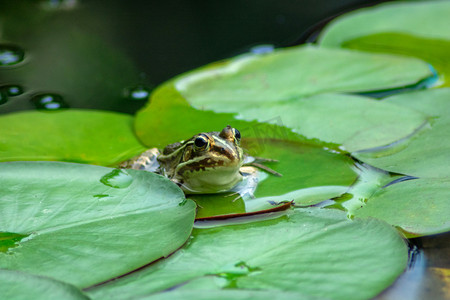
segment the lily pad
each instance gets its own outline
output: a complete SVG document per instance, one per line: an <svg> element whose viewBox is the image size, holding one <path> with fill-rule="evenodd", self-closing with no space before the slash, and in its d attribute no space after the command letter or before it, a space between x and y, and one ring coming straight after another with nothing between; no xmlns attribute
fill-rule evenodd
<svg viewBox="0 0 450 300"><path fill-rule="evenodd" d="M5 251L0 252L0 268L12 269L55 278L72 284L78 287L86 287L121 275L157 259L167 256L183 244L190 234L195 214L195 205L191 200L186 201L181 190L167 179L152 173L134 170L118 171L114 169L102 167L58 162L7 162L0 165L0 210L2 214L0 225L0 232L14 233L26 236Z"/></svg>
<svg viewBox="0 0 450 300"><path fill-rule="evenodd" d="M267 55L249 55L239 56L217 66L206 67L188 74L177 79L175 83L176 87L192 106L198 109L211 109L217 112L239 112L241 105L260 105L283 101L289 101L322 93L339 92L359 92L399 87L412 84L422 79L432 75L427 65L418 59L382 54L371 54L362 52L337 49L327 49L310 46L299 46L285 49L279 49Z"/></svg>
<svg viewBox="0 0 450 300"><path fill-rule="evenodd" d="M272 104L268 106L250 106L241 109L238 115L239 119L255 119L261 122L279 115L283 124L310 139L317 139L330 143L341 144L342 148L350 152L390 144L412 133L426 122L425 116L419 112L392 104L375 101L365 97L334 94L324 94L306 98L299 99L286 103Z"/></svg>
<svg viewBox="0 0 450 300"><path fill-rule="evenodd" d="M69 110L65 111L41 112L36 111L15 113L0 116L0 161L35 160L50 160L65 161L105 165L112 165L134 156L146 150L135 137L132 127L133 118L129 115L102 111L80 110Z"/></svg>
<svg viewBox="0 0 450 300"><path fill-rule="evenodd" d="M227 125L238 128L246 138L254 132L251 130L259 125L255 122L251 122L236 120L231 113L225 114L208 111L198 110L192 108L175 88L171 80L161 85L151 94L151 98L146 107L136 114L134 126L136 134L142 143L149 147L158 147L162 148L169 144L181 141L187 139L200 132L219 131Z"/></svg>
<svg viewBox="0 0 450 300"><path fill-rule="evenodd" d="M50 298L55 299L80 300L87 300L90 299L75 287L66 283L49 278L39 276L35 276L30 274L17 271L0 269L0 294L4 299L27 300L32 299L41 300L45 300Z"/></svg>
<svg viewBox="0 0 450 300"><path fill-rule="evenodd" d="M244 194L240 199L239 194L195 195L189 197L197 202L199 206L196 218L201 218L228 214L247 213L274 208L281 204L292 201L298 205L311 205L338 196L347 191L348 187L356 180L357 175L353 168L353 160L349 157L340 153L333 152L316 145L289 141L269 139L245 139L242 144L246 148L254 150L249 154L259 157L274 159L278 162L269 162L264 165L282 174L282 178L260 170L260 178L253 197ZM250 144L255 146L248 148Z"/></svg>
<svg viewBox="0 0 450 300"><path fill-rule="evenodd" d="M443 179L434 178L432 179L419 179L411 180L391 185L379 190L368 200L366 205L355 211L355 216L361 218L375 218L383 220L392 225L399 227L403 230L410 236L418 236L434 234L444 232L450 230L450 220L447 215L450 210L450 202L448 201L450 196L450 179Z"/></svg>
<svg viewBox="0 0 450 300"><path fill-rule="evenodd" d="M450 18L448 17L450 13L450 2L446 1L412 1L410 2L393 2L381 4L377 6L358 10L344 15L332 21L322 32L319 38L320 46L331 47L336 47L340 46L345 42L353 39L378 33L399 33L411 35L427 39L450 40Z"/></svg>
<svg viewBox="0 0 450 300"><path fill-rule="evenodd" d="M193 109L174 88L170 82L160 87L152 96L151 103L137 114L135 125L136 133L143 143L149 146L162 147L167 144L186 139L195 134L204 131L216 131L228 124L240 130L243 137L286 139L294 141L312 142L334 148L341 144L348 151L353 151L390 144L412 133L426 121L425 115L407 108L372 100L366 97L336 94L323 94L281 103L270 103L257 105L241 104L238 113L217 113L210 111ZM211 106L221 105L220 103L211 101ZM253 151L251 144L248 150Z"/></svg>
<svg viewBox="0 0 450 300"><path fill-rule="evenodd" d="M450 94L450 89L446 88L404 94L390 97L385 100L386 102L414 109L426 113L431 123L414 134L400 141L389 146L360 152L352 153L355 157L374 166L390 171L415 176L432 178L435 177L449 177L450 154L450 106L449 102Z"/></svg>
<svg viewBox="0 0 450 300"><path fill-rule="evenodd" d="M102 299L120 295L121 297L146 295L176 288L193 280L212 276L225 281L224 288L295 292L314 297L338 299L366 299L374 296L391 284L407 265L407 250L404 242L392 227L378 220L348 220L343 212L333 210L311 209L295 209L291 215L272 220L206 229L196 229L190 243L177 253L146 268L110 283L87 290L88 295L94 299ZM209 280L197 283L193 289L217 289L217 285Z"/></svg>
<svg viewBox="0 0 450 300"><path fill-rule="evenodd" d="M448 58L448 54L450 51L450 40L442 40L432 39L397 33L382 33L378 34L370 35L343 42L342 46L346 48L354 49L372 52L377 52L392 53L417 57L431 64L439 75L440 82L439 83L440 86L450 86L448 79L450 76L450 64Z"/></svg>

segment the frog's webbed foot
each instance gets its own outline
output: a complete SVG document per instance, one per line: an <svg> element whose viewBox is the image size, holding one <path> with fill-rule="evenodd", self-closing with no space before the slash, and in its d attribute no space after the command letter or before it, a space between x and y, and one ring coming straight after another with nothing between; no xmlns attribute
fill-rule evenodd
<svg viewBox="0 0 450 300"><path fill-rule="evenodd" d="M248 166L244 166L240 168L240 173L242 176L243 180L232 189L230 190L231 194L226 195L225 197L238 196L233 199L233 202L241 198L244 200L249 198L253 199L255 198L254 193L258 184L259 180L258 174L258 170L253 167Z"/></svg>
<svg viewBox="0 0 450 300"><path fill-rule="evenodd" d="M228 197L237 196L231 201L234 202L238 200L238 199L243 198L243 195L239 194L241 193L237 191L224 196L224 197ZM254 195L252 195L252 198L254 198Z"/></svg>

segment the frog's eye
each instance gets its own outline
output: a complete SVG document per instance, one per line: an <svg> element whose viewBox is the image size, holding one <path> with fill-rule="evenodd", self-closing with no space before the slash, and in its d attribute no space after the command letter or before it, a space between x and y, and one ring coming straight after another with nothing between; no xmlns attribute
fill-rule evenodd
<svg viewBox="0 0 450 300"><path fill-rule="evenodd" d="M240 142L241 136L241 135L240 131L234 128L233 129L234 136L238 142L239 140Z"/></svg>
<svg viewBox="0 0 450 300"><path fill-rule="evenodd" d="M204 148L208 145L208 141L207 137L203 136L205 135L201 135L197 137L194 141L194 145L199 148Z"/></svg>

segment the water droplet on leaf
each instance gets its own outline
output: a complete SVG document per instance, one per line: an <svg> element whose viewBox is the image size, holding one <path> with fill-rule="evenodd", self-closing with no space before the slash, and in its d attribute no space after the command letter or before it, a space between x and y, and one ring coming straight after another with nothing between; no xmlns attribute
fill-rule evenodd
<svg viewBox="0 0 450 300"><path fill-rule="evenodd" d="M115 169L110 172L104 175L100 180L103 184L114 188L125 188L132 184L133 178L133 177L124 170L120 169Z"/></svg>

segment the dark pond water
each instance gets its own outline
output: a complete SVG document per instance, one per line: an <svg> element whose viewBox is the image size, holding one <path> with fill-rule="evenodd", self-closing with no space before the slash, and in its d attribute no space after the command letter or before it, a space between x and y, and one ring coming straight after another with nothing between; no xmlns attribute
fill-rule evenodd
<svg viewBox="0 0 450 300"><path fill-rule="evenodd" d="M148 95L155 86L181 73L208 63L248 51L257 45L269 45L256 50L290 46L313 40L321 26L336 15L364 6L376 4L383 1L343 0L305 0L301 1L275 0L260 1L256 0L205 1L185 0L153 1L102 1L98 0L82 1L72 0L20 1L0 0L0 113L37 109L52 110L69 107L78 108L91 108L133 113L144 105ZM411 268L390 288L377 298L382 299L438 299L444 296L444 276L440 269L450 267L450 255L449 234L411 240Z"/></svg>

